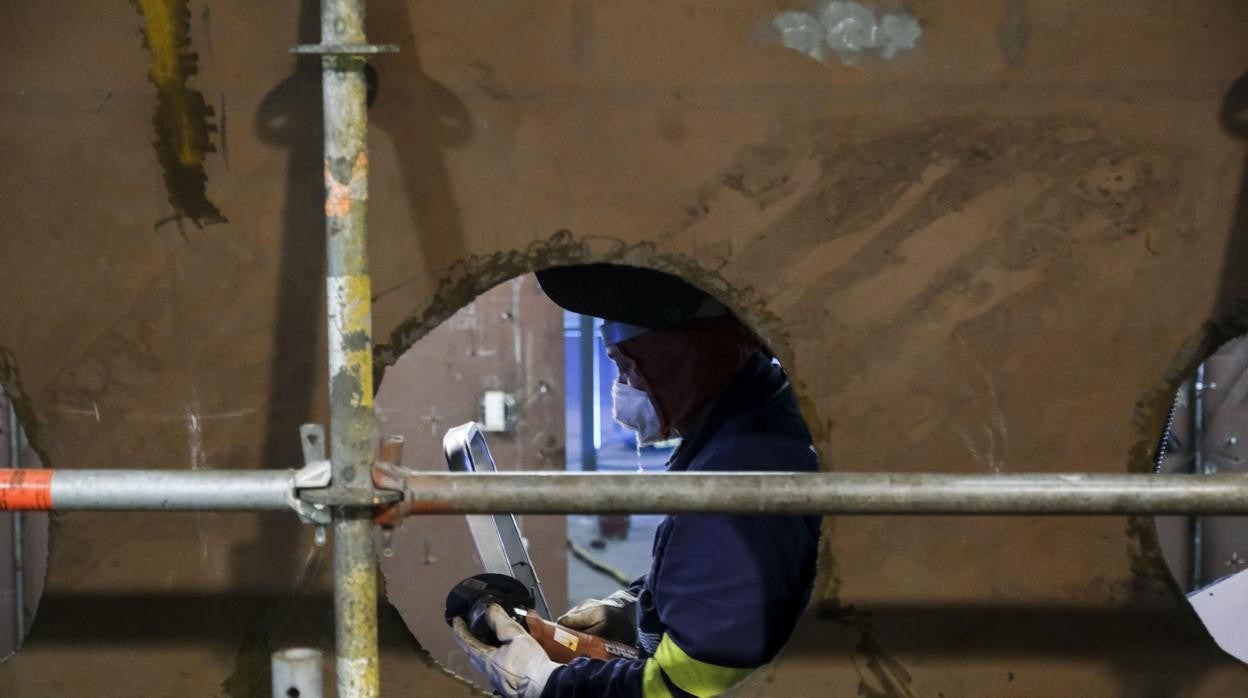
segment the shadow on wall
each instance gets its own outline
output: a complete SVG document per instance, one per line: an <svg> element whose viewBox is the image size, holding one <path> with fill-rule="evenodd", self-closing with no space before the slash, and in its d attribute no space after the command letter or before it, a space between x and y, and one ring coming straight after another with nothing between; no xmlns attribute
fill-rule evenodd
<svg viewBox="0 0 1248 698"><path fill-rule="evenodd" d="M316 386L326 380L322 355L314 339L320 335L325 321L322 303L325 270L322 155L321 66L319 55L296 55L294 71L264 96L255 115L254 125L260 140L287 150L285 194L277 256L278 263L273 358L271 362L267 420L263 450L264 467L290 467L303 461L297 427L312 419ZM273 580L256 579L258 575L275 574L284 579L304 563L303 577L308 576L307 561L298 560L308 541L303 526L294 517L284 516L267 519L255 541L232 551L231 574L235 588L247 588ZM303 594L293 594L286 601L255 611L252 631L270 639L290 616L318 615L324 610ZM315 0L301 0L296 40L300 45L319 42L319 3Z"/></svg>
<svg viewBox="0 0 1248 698"><path fill-rule="evenodd" d="M1188 686L1200 668L1210 668L1226 663L1206 634L1167 606L1151 605L1113 607L1041 604L1016 604L986 600L981 603L887 604L871 606L869 631L888 636L890 653L918 658L961 657L989 661L1001 658L1085 659L1090 662L1102 661L1109 653L1113 662L1130 666L1140 677L1171 672L1173 667L1182 666L1185 671L1176 673L1171 684ZM822 643L793 641L786 653L819 657L828 643L826 634ZM820 620L842 621L846 610L827 603L819 605L816 614ZM827 633L827 626L811 622L799 629L799 633ZM1178 695L1181 691L1149 694L1154 695Z"/></svg>
<svg viewBox="0 0 1248 698"><path fill-rule="evenodd" d="M318 414L313 402L326 378L324 352L313 339L323 335L325 278L322 78L321 59L315 55L296 55L293 71L262 98L254 117L254 127L262 142L286 150L286 178L278 256L273 358L271 362L263 456L266 467L293 465L302 460L297 428ZM470 132L467 111L449 91L423 74L404 4L399 3L395 25L409 32L397 57L378 56L380 71L368 67L370 122L393 136L411 211L426 257L445 255L456 259L464 255L460 220L441 149L467 141ZM231 576L234 588L286 588L281 596L258 595L230 611L252 618L238 651L233 675L225 682L227 693L242 694L267 687L268 652L278 646L301 645L332 647L332 628L328 623L332 601L326 594L329 551L311 547L309 531L292 516L268 517L255 540L232 551ZM391 607L385 605L381 617L383 646L410 652L417 648ZM319 0L300 0L296 44L314 44L320 41ZM383 73L397 76L379 102L388 108L376 109ZM376 32L379 41L389 39L385 32Z"/></svg>
<svg viewBox="0 0 1248 698"><path fill-rule="evenodd" d="M297 428L312 417L311 402L317 384L325 379L320 353L307 340L318 335L325 321L321 306L326 266L323 239L325 224L323 208L323 127L320 56L298 54L294 72L265 95L255 115L255 127L262 141L287 149L286 180L279 259L274 356L271 367L270 412L263 454L272 462L297 463L301 460ZM383 54L377 58L379 70L368 67L370 122L394 137L408 193L407 197L427 258L436 254L455 260L465 255L460 220L441 149L467 142L471 132L466 108L449 90L424 74L404 4L398 5L398 25L408 29L399 54ZM301 0L297 43L317 44L320 36L318 0ZM402 77L382 97L382 72Z"/></svg>
<svg viewBox="0 0 1248 698"><path fill-rule="evenodd" d="M323 200L321 82L320 57L313 55L297 55L295 71L265 95L256 113L255 126L262 141L287 149L285 199L283 210L276 307L275 346L268 403L271 410L267 427L264 455L274 461L297 463L301 459L297 428L310 418L315 385L324 380L320 357L308 338L319 336L324 319L320 311L325 272ZM319 13L317 0L303 0L300 8L298 43L317 43L319 36ZM288 412L279 408L286 405L294 406Z"/></svg>
<svg viewBox="0 0 1248 698"><path fill-rule="evenodd" d="M1214 326L1212 336L1208 337L1205 352L1210 354L1216 347L1248 330L1248 264L1248 152L1241 173L1241 181L1224 260L1218 297L1213 312ZM1221 125L1233 138L1248 143L1248 73L1234 82L1224 98L1220 118Z"/></svg>
<svg viewBox="0 0 1248 698"><path fill-rule="evenodd" d="M446 162L445 152L467 143L472 135L472 123L464 103L446 87L425 73L409 15L409 3L395 3L392 24L369 34L388 42L396 27L405 33L398 41L399 53L379 54L370 62L370 102L369 125L378 128L391 137L397 155L411 220L416 227L408 233L418 237L423 261L443 260L447 265L467 255L462 222Z"/></svg>

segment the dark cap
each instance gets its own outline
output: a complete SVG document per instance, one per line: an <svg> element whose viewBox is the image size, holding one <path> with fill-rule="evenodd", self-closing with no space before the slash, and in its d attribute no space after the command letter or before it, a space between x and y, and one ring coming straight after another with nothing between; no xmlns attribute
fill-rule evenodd
<svg viewBox="0 0 1248 698"><path fill-rule="evenodd" d="M708 294L676 276L647 268L603 263L556 267L536 272L539 284L547 296L560 307L575 313L601 318L607 321L658 330L678 329L702 317L726 314L727 310Z"/></svg>

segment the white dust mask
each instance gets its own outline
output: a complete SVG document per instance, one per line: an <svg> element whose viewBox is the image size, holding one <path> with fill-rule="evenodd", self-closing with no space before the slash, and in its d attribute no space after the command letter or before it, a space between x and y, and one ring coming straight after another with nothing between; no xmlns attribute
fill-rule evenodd
<svg viewBox="0 0 1248 698"><path fill-rule="evenodd" d="M627 428L636 432L639 446L654 443L663 439L661 420L649 396L646 392L617 381L612 386L613 416L616 422Z"/></svg>

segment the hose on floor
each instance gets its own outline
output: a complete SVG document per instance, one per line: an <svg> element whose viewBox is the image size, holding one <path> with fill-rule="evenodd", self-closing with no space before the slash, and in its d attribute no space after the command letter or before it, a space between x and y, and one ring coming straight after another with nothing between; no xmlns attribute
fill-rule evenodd
<svg viewBox="0 0 1248 698"><path fill-rule="evenodd" d="M623 587L627 587L633 580L617 568L597 558L587 549L571 540L567 540L567 547L573 556L597 572L611 578Z"/></svg>

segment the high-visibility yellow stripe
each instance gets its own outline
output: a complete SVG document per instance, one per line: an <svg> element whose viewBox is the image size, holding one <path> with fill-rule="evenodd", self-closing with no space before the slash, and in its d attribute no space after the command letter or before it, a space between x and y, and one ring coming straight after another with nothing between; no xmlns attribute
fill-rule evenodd
<svg viewBox="0 0 1248 698"><path fill-rule="evenodd" d="M656 659L652 658L646 661L643 671L643 683L642 688L643 698L673 698L663 678L661 669Z"/></svg>
<svg viewBox="0 0 1248 698"><path fill-rule="evenodd" d="M646 697L670 695L658 669L678 688L699 698L707 698L724 693L751 673L754 669L719 666L698 660L690 656L666 635L662 639L652 660L647 663L643 677L643 692ZM651 673L654 681L661 687L662 693L651 693ZM658 663L652 672L651 663Z"/></svg>

